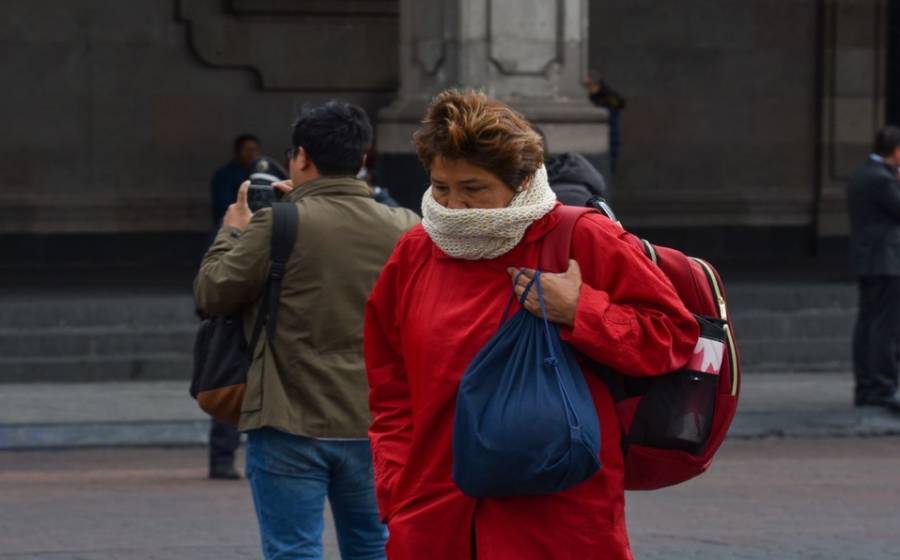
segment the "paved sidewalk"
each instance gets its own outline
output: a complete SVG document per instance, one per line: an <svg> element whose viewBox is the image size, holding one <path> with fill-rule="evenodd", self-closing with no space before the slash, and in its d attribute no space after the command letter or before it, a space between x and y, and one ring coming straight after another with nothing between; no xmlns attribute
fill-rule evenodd
<svg viewBox="0 0 900 560"><path fill-rule="evenodd" d="M900 437L852 439L753 439L727 441L709 472L687 483L655 492L628 492L626 512L634 555L638 560L891 560L900 558L900 476ZM0 560L260 560L258 529L247 482L210 481L205 478L206 450L196 447L160 449L153 447L0 452ZM327 514L323 560L340 560L332 518Z"/></svg>
<svg viewBox="0 0 900 560"><path fill-rule="evenodd" d="M0 384L0 449L117 446L201 445L206 444L209 421L187 394L187 381L61 384ZM809 374L748 374L744 378L739 412L731 431L731 437L742 439L766 437L842 437L900 435L900 417L878 409L857 409L851 406L852 381L849 374Z"/></svg>
<svg viewBox="0 0 900 560"><path fill-rule="evenodd" d="M202 445L207 444L210 421L189 395L187 382L153 382L0 384L0 449L113 446Z"/></svg>
<svg viewBox="0 0 900 560"><path fill-rule="evenodd" d="M737 416L729 432L730 437L743 439L775 436L784 437L862 437L900 435L900 416L879 408L868 407L856 408L852 406L853 382L851 374L822 373L803 373L799 374L749 374L744 376Z"/></svg>

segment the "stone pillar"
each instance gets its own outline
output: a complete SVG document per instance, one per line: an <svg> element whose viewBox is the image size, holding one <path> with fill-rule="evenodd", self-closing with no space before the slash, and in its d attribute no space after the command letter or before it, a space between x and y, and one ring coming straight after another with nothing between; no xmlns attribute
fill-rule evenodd
<svg viewBox="0 0 900 560"><path fill-rule="evenodd" d="M822 81L821 168L821 197L817 210L818 236L823 237L845 236L850 232L846 205L846 185L851 174L866 161L878 129L885 125L886 81L885 77L887 2L883 0L827 0L822 24L824 38L824 77Z"/></svg>
<svg viewBox="0 0 900 560"><path fill-rule="evenodd" d="M591 105L581 83L587 71L588 0L400 0L400 86L397 100L379 113L377 138L379 179L404 205L418 210L428 179L413 151L412 135L423 115L426 105L434 94L449 87L476 88L509 103L542 129L552 152L577 151L599 162L605 161L608 150L607 112Z"/></svg>

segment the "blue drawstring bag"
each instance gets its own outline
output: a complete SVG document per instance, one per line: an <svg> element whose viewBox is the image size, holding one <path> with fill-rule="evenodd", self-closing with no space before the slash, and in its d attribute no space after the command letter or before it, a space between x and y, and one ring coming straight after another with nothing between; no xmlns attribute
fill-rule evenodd
<svg viewBox="0 0 900 560"><path fill-rule="evenodd" d="M465 371L459 387L453 437L453 479L460 489L471 498L547 494L561 492L591 477L599 469L600 435L599 421L589 389L572 350L560 340L557 327L548 321L538 271L519 299L522 305L533 286L536 290L544 318L539 318L522 308L510 320L506 321L514 295L510 299L498 331L479 352Z"/></svg>

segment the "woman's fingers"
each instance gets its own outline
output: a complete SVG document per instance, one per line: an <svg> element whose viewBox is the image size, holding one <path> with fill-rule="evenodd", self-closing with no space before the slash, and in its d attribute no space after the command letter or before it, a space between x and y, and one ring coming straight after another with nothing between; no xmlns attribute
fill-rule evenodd
<svg viewBox="0 0 900 560"><path fill-rule="evenodd" d="M530 281L535 275L535 270L522 267L519 268L509 267L507 271L511 278L514 280L523 278L526 279L526 283Z"/></svg>
<svg viewBox="0 0 900 560"><path fill-rule="evenodd" d="M535 275L535 269L523 268L518 269L522 272L522 276L530 281Z"/></svg>
<svg viewBox="0 0 900 560"><path fill-rule="evenodd" d="M543 314L537 293L537 289L533 283L536 271L528 268L509 268L507 270L514 282L514 293L519 301L530 283L532 285L522 306L528 311L541 318ZM559 280L568 275L579 275L576 264L574 271L570 262L570 270L565 274L544 275L541 279L544 295L547 318L552 321L558 321L560 316L556 309L557 287ZM543 283L546 278L547 284ZM577 277L576 282L581 279Z"/></svg>

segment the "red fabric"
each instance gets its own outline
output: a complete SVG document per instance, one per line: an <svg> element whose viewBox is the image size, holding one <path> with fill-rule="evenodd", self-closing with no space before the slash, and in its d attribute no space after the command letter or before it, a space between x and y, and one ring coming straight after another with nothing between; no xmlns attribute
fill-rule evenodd
<svg viewBox="0 0 900 560"><path fill-rule="evenodd" d="M471 534L476 533L478 560L544 560L631 559L624 517L623 465L618 420L610 394L598 377L586 375L601 421L601 470L589 481L555 495L476 500L463 495L451 480L452 430L458 384L469 362L497 329L512 286L505 268L537 265L541 240L559 219L554 211L530 227L521 243L509 253L493 260L469 261L450 258L439 250L420 226L412 230L399 242L368 301L365 326L365 348L373 421L370 429L379 506L389 525L388 557L392 560L458 560L470 557ZM626 241L623 229L599 216L587 216L579 221L573 236L573 254L581 266L584 281L573 328L562 328L562 337L586 355L632 375L653 375L675 370L688 361L698 336L697 324L675 294L669 281L651 262Z"/></svg>

